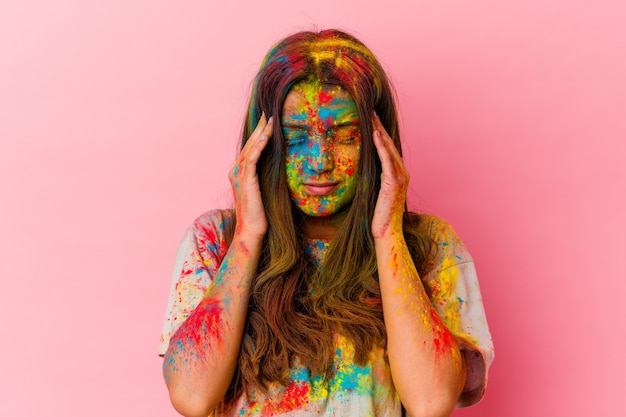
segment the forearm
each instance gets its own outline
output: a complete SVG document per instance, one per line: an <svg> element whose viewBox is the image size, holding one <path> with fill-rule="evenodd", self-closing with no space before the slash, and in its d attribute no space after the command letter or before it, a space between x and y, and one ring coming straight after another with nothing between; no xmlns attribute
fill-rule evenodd
<svg viewBox="0 0 626 417"><path fill-rule="evenodd" d="M455 339L437 315L426 293L406 245L403 234L395 232L375 239L376 251L387 336L388 356L394 383L402 401L412 416L449 416L464 385L466 373L464 363Z"/></svg>
<svg viewBox="0 0 626 417"><path fill-rule="evenodd" d="M164 375L172 403L181 414L188 416L207 416L222 399L232 379L237 363L246 318L251 282L257 270L261 248L261 239L247 239L236 233L232 243L211 286L199 304L174 335L171 340L164 361Z"/></svg>

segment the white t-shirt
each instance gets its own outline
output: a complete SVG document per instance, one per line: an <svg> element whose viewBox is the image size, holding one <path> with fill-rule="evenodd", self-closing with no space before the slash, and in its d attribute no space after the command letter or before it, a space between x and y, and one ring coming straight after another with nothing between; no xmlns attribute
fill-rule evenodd
<svg viewBox="0 0 626 417"><path fill-rule="evenodd" d="M323 381L321 377L311 374L296 358L291 369L289 385L270 384L267 394L249 386L230 409L215 412L220 416L272 416L287 413L292 416L402 416L402 406L393 385L384 349L379 347L372 350L367 363L362 367L353 360L354 348L349 340L338 334L333 334L336 347L329 379ZM428 289L436 312L459 343L465 356L467 368L467 381L457 405L466 406L478 402L484 394L489 367L494 357L492 340L488 329L473 260L458 236L446 222L434 216L422 215L420 226L438 245L437 256L430 272L421 280ZM178 250L164 324L158 354L164 355L171 337L200 302L216 274L228 248L224 235L224 226L231 222L233 210L214 210L201 215L186 232ZM330 244L327 240L310 240L307 245L307 253L319 262Z"/></svg>

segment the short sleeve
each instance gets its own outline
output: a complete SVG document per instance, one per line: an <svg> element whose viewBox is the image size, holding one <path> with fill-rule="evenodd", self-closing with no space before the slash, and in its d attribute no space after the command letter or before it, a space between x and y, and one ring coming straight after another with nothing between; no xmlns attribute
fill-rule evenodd
<svg viewBox="0 0 626 417"><path fill-rule="evenodd" d="M475 267L471 256L464 245L449 224L442 220L433 216L424 216L424 226L428 227L428 232L438 246L438 252L431 270L422 280L427 288L432 303L439 316L455 338L465 358L467 369L467 377L465 386L456 407L468 406L480 401L483 397L487 382L488 369L494 357L493 343L487 323Z"/></svg>
<svg viewBox="0 0 626 417"><path fill-rule="evenodd" d="M232 217L232 212L227 210L215 210L200 216L186 231L179 246L176 256L164 322L158 350L160 356L164 355L168 347L170 339L181 325L201 301L205 293L211 284L228 249L224 231L228 226Z"/></svg>

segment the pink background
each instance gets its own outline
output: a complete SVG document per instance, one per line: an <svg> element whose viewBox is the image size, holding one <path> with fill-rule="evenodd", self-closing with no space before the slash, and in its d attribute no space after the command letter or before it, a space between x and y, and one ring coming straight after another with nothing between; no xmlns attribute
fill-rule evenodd
<svg viewBox="0 0 626 417"><path fill-rule="evenodd" d="M244 7L236 1L138 1L19 0L0 4L0 237L1 319L0 416L176 416L169 404L156 351L176 247L185 228L203 211L230 203L227 171L232 163L250 81L266 50L279 38L299 29L337 27L352 31L374 50L390 73L398 92L407 160L412 176L411 207L443 216L453 224L474 254L497 352L486 396L480 405L453 413L457 416L626 416L623 398L624 380L623 267L626 229L626 28L623 1L542 0L408 1L317 1L299 5L294 1L269 0Z"/></svg>

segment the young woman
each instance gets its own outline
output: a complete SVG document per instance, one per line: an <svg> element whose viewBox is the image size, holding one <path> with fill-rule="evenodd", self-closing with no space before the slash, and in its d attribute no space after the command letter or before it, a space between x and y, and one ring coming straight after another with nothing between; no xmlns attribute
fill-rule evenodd
<svg viewBox="0 0 626 417"><path fill-rule="evenodd" d="M402 160L396 109L387 76L373 54L359 40L338 30L298 33L281 41L267 54L254 84L243 132L241 153L230 175L235 201L235 209L211 211L198 218L185 234L178 253L160 350L164 358L164 375L173 406L184 416L271 416L283 414L298 416L332 415L337 416L449 416L455 406L471 405L482 398L493 350L471 256L449 225L437 217L406 212L405 200L409 177Z"/></svg>

